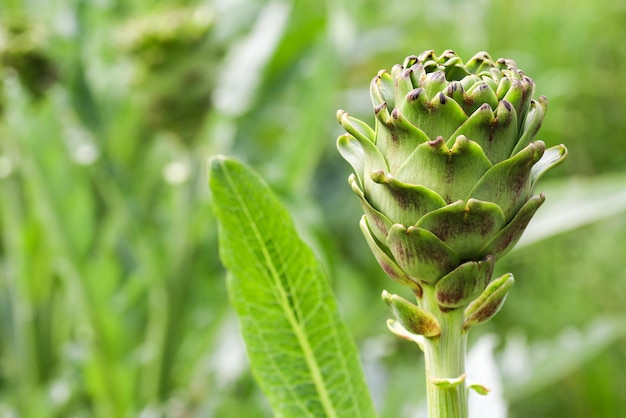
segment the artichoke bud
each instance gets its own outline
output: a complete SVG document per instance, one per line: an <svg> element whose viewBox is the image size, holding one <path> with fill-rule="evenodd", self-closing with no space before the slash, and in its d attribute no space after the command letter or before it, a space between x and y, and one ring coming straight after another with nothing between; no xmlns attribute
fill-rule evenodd
<svg viewBox="0 0 626 418"><path fill-rule="evenodd" d="M49 88L60 78L57 65L49 54L48 35L43 28L22 18L9 18L3 17L0 26L0 72L9 67L16 73L20 82L35 99L41 99ZM0 96L0 113L2 109L2 100ZM0 94L3 89L0 85Z"/></svg>
<svg viewBox="0 0 626 418"><path fill-rule="evenodd" d="M509 290L514 285L514 279L511 273L507 273L491 282L479 297L466 307L465 314L464 328L467 329L472 326L488 321L499 311L505 300Z"/></svg>
<svg viewBox="0 0 626 418"><path fill-rule="evenodd" d="M421 335L425 337L435 337L439 335L441 331L438 321L431 313L419 307L407 300L397 295L388 293L387 291L383 291L382 296L383 301L387 304L398 321L405 329L414 334Z"/></svg>
<svg viewBox="0 0 626 418"><path fill-rule="evenodd" d="M381 266L392 278L408 286L419 296L423 286L432 286L441 309L454 309L466 306L488 289L494 262L513 248L545 197L534 192L535 183L545 172L565 160L567 151L563 145L547 148L543 142L535 139L547 110L546 97L533 98L535 82L519 70L513 60L501 59L495 61L483 51L464 63L453 51L448 50L439 56L432 51L407 57L402 65L379 71L370 84L370 93L375 115L375 128L341 110L336 115L347 133L338 139L338 149L354 170L350 183L366 214L361 221L361 230Z"/></svg>
<svg viewBox="0 0 626 418"><path fill-rule="evenodd" d="M218 63L225 52L214 34L215 19L213 11L203 6L196 7L179 7L156 11L130 21L119 28L118 33L120 47L133 64L133 87L135 91L133 95L142 111L143 121L149 131L170 132L187 144L195 139L205 120L207 112L212 108L212 93L217 79Z"/></svg>

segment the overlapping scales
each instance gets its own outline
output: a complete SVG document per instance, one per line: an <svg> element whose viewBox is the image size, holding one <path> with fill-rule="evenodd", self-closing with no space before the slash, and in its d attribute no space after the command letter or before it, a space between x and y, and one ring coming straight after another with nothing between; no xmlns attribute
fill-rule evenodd
<svg viewBox="0 0 626 418"><path fill-rule="evenodd" d="M350 179L351 186L359 198L365 213L360 225L367 240L382 267L395 279L418 291L422 285L437 286L440 306L451 308L466 305L483 291L490 281L493 262L513 248L544 199L543 195L534 193L535 182L548 170L564 160L567 150L561 145L547 149L542 141L535 140L547 108L547 100L543 97L533 100L534 84L511 60L493 60L483 51L465 63L450 50L437 57L432 50L416 56L408 56L403 64L394 66L390 72L382 70L373 78L370 89L375 115L375 129L339 110L337 117L347 134L340 137L337 144L340 152L356 172ZM474 282L461 286L459 281L471 276Z"/></svg>

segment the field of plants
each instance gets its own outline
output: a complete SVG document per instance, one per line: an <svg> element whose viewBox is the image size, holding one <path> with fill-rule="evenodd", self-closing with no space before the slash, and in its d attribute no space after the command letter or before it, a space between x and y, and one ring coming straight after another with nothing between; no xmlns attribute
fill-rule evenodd
<svg viewBox="0 0 626 418"><path fill-rule="evenodd" d="M327 271L342 314L356 342L380 417L424 417L424 360L414 346L391 335L384 324L390 313L379 297L383 288L402 293L384 274L369 251L357 225L362 212L347 182L349 170L334 145L342 130L335 117L336 109L345 109L358 118L373 123L368 84L376 73L425 50L453 50L466 60L482 49L495 58L510 57L537 83L536 94L548 96L549 109L538 137L549 145L566 144L570 156L538 186L548 196L517 248L498 263L495 275L511 271L517 280L500 314L471 334L469 365L494 390L489 396L472 400L476 417L621 418L626 410L626 40L626 3L617 1L487 0L400 1L272 0L187 1L181 0L4 0L0 10L0 418L175 417L270 417L273 413L250 373L236 318L228 300L207 179L207 159L218 153L244 160L268 181Z"/></svg>

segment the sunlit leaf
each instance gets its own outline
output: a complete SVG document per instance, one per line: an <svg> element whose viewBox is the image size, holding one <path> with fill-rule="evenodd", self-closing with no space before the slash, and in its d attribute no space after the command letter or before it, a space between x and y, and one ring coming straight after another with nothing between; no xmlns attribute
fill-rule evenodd
<svg viewBox="0 0 626 418"><path fill-rule="evenodd" d="M280 417L373 417L375 413L359 363L355 346L345 326L341 321L325 273L310 249L298 237L289 215L262 180L248 168L235 160L217 157L210 163L210 185L215 213L218 219L221 259L230 272L228 286L231 301L238 315L253 373L269 399L276 415Z"/></svg>

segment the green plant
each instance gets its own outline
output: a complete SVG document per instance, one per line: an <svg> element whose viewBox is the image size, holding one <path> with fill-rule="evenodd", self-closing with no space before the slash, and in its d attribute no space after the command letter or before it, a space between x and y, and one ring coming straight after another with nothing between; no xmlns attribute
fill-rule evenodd
<svg viewBox="0 0 626 418"><path fill-rule="evenodd" d="M395 65L390 73L383 70L372 80L371 95L377 120L375 129L339 110L337 117L348 133L338 139L338 149L355 170L349 180L365 211L360 225L371 250L387 275L411 290L418 304L384 290L383 297L397 319L387 322L391 332L416 343L425 352L429 417L468 417L465 365L466 340L469 329L492 318L499 311L514 280L510 273L491 280L495 261L512 249L545 197L533 194L535 183L547 170L563 161L567 153L563 145L547 149L542 141L535 140L548 104L545 97L533 100L534 84L510 59L493 60L485 53L479 53L466 63L450 50L437 57L432 50L406 59L403 65ZM318 313L334 315L334 307L322 305L314 289L326 283L308 256L303 261L298 257L309 252L300 247L283 213L267 219L260 209L269 206L273 212L280 212L279 206L257 191L264 188L259 180L235 162L216 157L211 163L211 183L215 210L220 226L221 257L231 272L230 293L241 320L251 359L261 384L281 415L295 414L289 407L299 399L298 413L339 417L347 401L369 406L360 385L354 398L331 401L328 396L336 385L345 386L349 377L324 379L317 369L348 372L356 367L338 368L335 361L320 367L326 349L328 358L354 357L336 341L305 330L322 328L332 336L340 335L341 326ZM284 384L293 381L316 388L292 392L287 403ZM279 357L293 352L294 362L278 369ZM369 416L373 411L369 408L353 411L350 416ZM478 384L469 386L484 394L488 390ZM285 351L283 338L291 340ZM319 401L319 408L308 405ZM331 342L328 347L318 340Z"/></svg>
<svg viewBox="0 0 626 418"><path fill-rule="evenodd" d="M397 418L419 417L426 404L423 353L387 331L387 306L379 301L382 288L411 300L411 293L386 277L370 253L358 227L361 207L345 184L351 167L337 156L334 140L342 129L332 116L339 106L373 126L368 90L371 77L420 45L440 51L451 46L464 58L483 48L496 55L514 57L551 103L539 136L549 147L564 141L571 152L567 164L543 177L539 188L548 197L511 253L496 263L494 277L513 271L517 280L504 307L490 322L472 329L468 339L468 376L492 388L489 396L470 395L470 413L491 418L549 416L621 418L626 405L621 364L626 361L626 333L607 328L607 318L623 329L626 272L623 268L623 238L626 234L626 158L619 133L626 131L626 83L622 82L626 61L620 42L626 35L622 2L575 0L566 7L541 0L472 3L449 0L386 1L322 2L243 0L231 2L33 0L0 2L0 108L0 416L29 418L183 416L193 418L274 416L247 363L217 255L217 237L205 172L207 155L227 154L244 161L259 172L294 219L300 236L314 251L328 275L341 317L357 347L379 417ZM488 340L497 341L476 368L475 357ZM135 42L120 44L126 29L137 29ZM192 17L187 13L208 8L212 21L202 12ZM502 406L502 415L480 409ZM155 67L155 55L169 58ZM261 210L263 218L277 215Z"/></svg>
<svg viewBox="0 0 626 418"><path fill-rule="evenodd" d="M398 319L389 323L391 331L418 344L425 353L429 410L430 417L467 417L465 354L467 333L471 327L489 320L500 308L513 282L513 275L506 274L492 281L494 262L511 250L544 200L544 196L533 194L535 183L550 168L562 162L567 155L564 145L546 149L543 141L534 141L547 107L546 97L533 100L534 82L507 59L492 60L486 53L479 53L465 63L451 50L438 57L432 50L406 59L403 65L395 65L390 72L382 71L372 80L371 93L376 119L376 130L342 112L337 117L348 133L338 139L339 150L356 172L349 180L364 209L361 228L377 260L390 277L411 289L417 300L416 305L401 297L383 292L383 298Z"/></svg>

